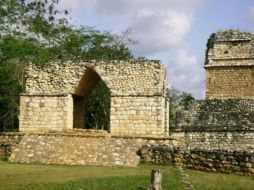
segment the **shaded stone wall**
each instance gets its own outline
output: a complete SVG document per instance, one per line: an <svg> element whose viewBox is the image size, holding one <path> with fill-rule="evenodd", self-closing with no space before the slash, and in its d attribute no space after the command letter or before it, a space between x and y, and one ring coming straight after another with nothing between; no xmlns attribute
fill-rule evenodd
<svg viewBox="0 0 254 190"><path fill-rule="evenodd" d="M84 98L82 97L77 96L73 96L73 128L81 128L81 129L85 127L84 108Z"/></svg>
<svg viewBox="0 0 254 190"><path fill-rule="evenodd" d="M111 134L124 135L164 136L168 136L168 129L167 125L168 121L168 104L166 101L166 68L158 61L143 61L132 60L128 61L96 61L73 63L69 62L63 63L51 63L44 67L29 64L26 70L26 92L21 95L20 106L20 131L65 131L73 128L84 128L84 111L83 100L87 98L98 81L102 80L108 88L111 96L110 117L110 122L109 131Z"/></svg>
<svg viewBox="0 0 254 190"><path fill-rule="evenodd" d="M206 99L232 99L236 98L247 99L254 98L254 34L250 33L246 33L240 32L236 30L231 30L223 32L218 32L212 35L208 41L205 69L206 69Z"/></svg>
<svg viewBox="0 0 254 190"><path fill-rule="evenodd" d="M55 164L85 165L94 165L117 166L135 166L139 163L140 159L138 152L144 144L161 144L173 146L173 144L178 144L173 139L167 138L133 138L115 137L103 134L99 135L96 133L95 135L91 135L85 134L86 135L70 134L26 134L18 145L14 150L10 158L10 162L34 163Z"/></svg>
<svg viewBox="0 0 254 190"><path fill-rule="evenodd" d="M144 145L140 151L141 162L145 163L154 164L170 165L174 164L179 165L184 165L191 169L208 171L217 172L226 172L224 173L238 172L243 173L249 175L254 175L254 151L246 151L224 150L210 150L198 148L196 149L181 149L175 148L171 146L159 145Z"/></svg>
<svg viewBox="0 0 254 190"><path fill-rule="evenodd" d="M234 99L227 100L203 100L193 101L186 107L181 109L176 115L176 119L177 121L173 127L172 125L172 131L197 132L207 132L220 131L225 132L240 131L244 131L248 132L250 131L254 131L254 100Z"/></svg>
<svg viewBox="0 0 254 190"><path fill-rule="evenodd" d="M254 100L242 100L238 99L234 100L233 99L229 100L205 100L195 101L191 102L188 106L184 108L176 114L176 121L175 125L171 127L171 136L182 140L186 145L186 147L194 148L213 149L236 150L254 150Z"/></svg>
<svg viewBox="0 0 254 190"><path fill-rule="evenodd" d="M10 156L12 152L17 146L23 137L25 135L21 133L12 133L8 132L10 133L0 133L0 159L8 159Z"/></svg>

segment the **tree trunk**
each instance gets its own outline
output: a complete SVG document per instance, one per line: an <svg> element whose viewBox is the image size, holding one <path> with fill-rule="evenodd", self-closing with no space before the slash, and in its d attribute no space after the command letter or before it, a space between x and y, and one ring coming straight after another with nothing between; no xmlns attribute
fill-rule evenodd
<svg viewBox="0 0 254 190"><path fill-rule="evenodd" d="M162 177L161 173L157 170L152 170L151 173L151 186L147 189L150 190L163 190L162 187Z"/></svg>

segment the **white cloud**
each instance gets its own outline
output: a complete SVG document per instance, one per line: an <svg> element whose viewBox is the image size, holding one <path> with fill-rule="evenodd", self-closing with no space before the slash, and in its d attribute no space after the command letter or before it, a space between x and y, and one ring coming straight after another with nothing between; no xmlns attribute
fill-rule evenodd
<svg viewBox="0 0 254 190"><path fill-rule="evenodd" d="M186 91L193 94L195 97L199 98L203 98L204 96L204 82L205 78L204 75L204 71L202 62L199 61L196 56L188 54L187 50L181 49L176 53L176 54L173 61L170 61L167 66L169 74L169 84L175 88Z"/></svg>
<svg viewBox="0 0 254 190"><path fill-rule="evenodd" d="M145 56L157 53L163 51L167 51L171 48L176 46L182 43L186 35L191 29L193 18L193 10L203 1L201 0L161 0L97 0L94 7L94 15L101 19L105 20L105 22L109 21L113 21L112 28L114 32L119 32L131 27L133 32L131 36L133 39L139 41L139 44L134 47L133 50L136 55Z"/></svg>
<svg viewBox="0 0 254 190"><path fill-rule="evenodd" d="M147 14L148 10L145 17L142 11L142 18L139 12L135 15L134 15L131 23L128 23L128 27L132 28L133 32L132 37L140 43L133 49L136 55L147 55L155 53L162 51L167 51L171 48L180 44L183 40L185 36L189 31L191 27L191 21L192 15L187 15L183 13L174 11L164 11L152 13Z"/></svg>

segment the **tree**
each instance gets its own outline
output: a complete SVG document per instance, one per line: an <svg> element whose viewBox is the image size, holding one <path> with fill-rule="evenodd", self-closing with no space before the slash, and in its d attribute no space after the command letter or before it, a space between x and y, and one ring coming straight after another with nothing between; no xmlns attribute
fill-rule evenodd
<svg viewBox="0 0 254 190"><path fill-rule="evenodd" d="M88 96L85 102L86 107L85 108L85 125L87 129L98 129L107 130L109 129L109 125L110 97L110 92L106 85L105 85L103 81L100 81L95 87L91 94Z"/></svg>
<svg viewBox="0 0 254 190"><path fill-rule="evenodd" d="M82 26L78 28L71 25L68 21L69 12L66 10L61 10L57 9L58 0L2 0L0 3L0 70L3 74L0 80L1 89L0 94L1 99L0 116L0 131L9 128L17 127L17 122L12 123L6 118L7 113L11 113L13 120L17 121L18 101L18 94L23 90L24 82L24 71L26 64L30 62L34 64L38 64L43 65L56 60L62 62L69 60L81 60L98 59L102 60L117 59L130 59L134 57L126 44L133 43L128 37L129 30L119 35L112 34L108 32L102 32L90 27L86 27ZM8 85L5 84L8 80Z"/></svg>
<svg viewBox="0 0 254 190"><path fill-rule="evenodd" d="M170 126L174 126L176 121L176 114L177 110L181 109L181 107L187 107L192 100L194 100L196 99L192 96L193 95L184 91L180 91L174 88L167 88L167 98L169 102L170 106L169 107L169 122Z"/></svg>
<svg viewBox="0 0 254 190"><path fill-rule="evenodd" d="M17 112L18 114L18 107L17 103L19 98L18 95L22 90L22 86L20 84L15 78L14 68L15 66L11 64L2 64L0 68L0 120L1 121L0 126L2 126L2 130L6 131L8 127L9 130L14 130L16 127L18 123Z"/></svg>

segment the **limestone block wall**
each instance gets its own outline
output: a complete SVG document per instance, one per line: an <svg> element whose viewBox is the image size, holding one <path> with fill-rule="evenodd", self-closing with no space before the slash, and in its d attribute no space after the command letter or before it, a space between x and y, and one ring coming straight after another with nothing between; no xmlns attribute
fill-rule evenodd
<svg viewBox="0 0 254 190"><path fill-rule="evenodd" d="M216 67L207 69L207 87L206 96L208 99L212 99L217 98L217 99L236 98L253 98L254 96L254 67L248 67L244 66L246 67L232 67L220 68Z"/></svg>
<svg viewBox="0 0 254 190"><path fill-rule="evenodd" d="M250 33L246 33L240 32L236 30L228 30L230 31L218 32L212 35L208 41L207 46L207 50L205 67L206 71L206 99L233 99L237 98L246 99L254 98L254 34Z"/></svg>
<svg viewBox="0 0 254 190"><path fill-rule="evenodd" d="M142 96L138 97L132 97L126 96L122 97L120 96L116 96L111 98L111 103L110 126L110 130L112 134L127 135L131 136L136 135L143 135L147 136L151 135L158 136L168 136L168 129L167 120L168 120L167 113L168 115L167 103L164 97L159 96L143 97Z"/></svg>
<svg viewBox="0 0 254 190"><path fill-rule="evenodd" d="M67 95L51 95L46 96L36 95L20 95L20 109L19 124L20 122L19 129L21 131L27 132L44 131L63 131L68 129L72 127L73 119L73 114L72 109L73 111L72 97Z"/></svg>

